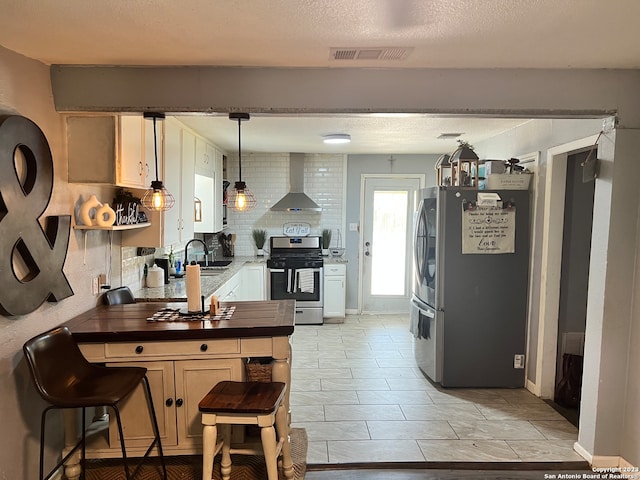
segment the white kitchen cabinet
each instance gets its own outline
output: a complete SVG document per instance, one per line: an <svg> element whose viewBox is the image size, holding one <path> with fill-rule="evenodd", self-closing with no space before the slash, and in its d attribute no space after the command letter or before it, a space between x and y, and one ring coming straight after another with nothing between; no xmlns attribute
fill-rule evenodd
<svg viewBox="0 0 640 480"><path fill-rule="evenodd" d="M147 229L125 232L122 236L122 246L164 247L179 242L185 242L194 237L194 185L195 153L195 135L184 127L179 121L171 117L164 121L164 131L163 142L158 148L164 152L164 167L160 172L160 177L166 188L174 197L175 203L172 208L163 212L154 212L145 210L151 224Z"/></svg>
<svg viewBox="0 0 640 480"><path fill-rule="evenodd" d="M264 264L246 264L234 275L217 290L213 293L221 302L266 300L266 270ZM205 304L209 303L210 299L206 299Z"/></svg>
<svg viewBox="0 0 640 480"><path fill-rule="evenodd" d="M145 120L141 115L70 115L66 117L68 158L68 179L70 183L93 183L115 185L132 188L147 188L155 177L155 163L148 163L147 150L147 136ZM162 122L158 131L158 140L162 141ZM159 150L159 164L162 168L162 151ZM153 134L153 129L151 124L151 137Z"/></svg>
<svg viewBox="0 0 640 480"><path fill-rule="evenodd" d="M346 265L342 264L324 264L324 310L323 315L325 318L336 317L345 318L345 305L346 291L345 287L346 281Z"/></svg>
<svg viewBox="0 0 640 480"><path fill-rule="evenodd" d="M209 145L203 137L196 136L195 153L196 157L195 166L197 174L209 176L214 171L214 159L211 154Z"/></svg>
<svg viewBox="0 0 640 480"><path fill-rule="evenodd" d="M235 301L239 300L242 276L242 271L239 271L234 275L217 290L212 294L217 297L219 301L223 302L228 301L228 302Z"/></svg>
<svg viewBox="0 0 640 480"><path fill-rule="evenodd" d="M117 185L132 188L149 188L151 180L155 180L155 160L153 138L153 126L151 120L146 120L141 116L119 116L119 134L120 138L117 174L118 172ZM163 122L157 122L156 127L159 147L158 158L159 168L162 168L162 152Z"/></svg>
<svg viewBox="0 0 640 480"><path fill-rule="evenodd" d="M201 137L196 137L196 180L195 195L200 202L201 217L200 221L194 223L194 231L200 233L215 233L223 230L223 188L222 183L223 155L221 151Z"/></svg>
<svg viewBox="0 0 640 480"><path fill-rule="evenodd" d="M201 444L202 429L198 407L198 403L218 381L231 380L242 381L244 373L242 359L232 359L189 360L173 361L150 361L111 363L107 366L146 366L163 446L190 449ZM125 436L126 445L133 449L147 447L153 437L153 429L148 415L140 415L147 410L146 398L142 384L121 405L122 423L126 425ZM110 449L120 449L118 432L114 416L110 416L108 441Z"/></svg>
<svg viewBox="0 0 640 480"><path fill-rule="evenodd" d="M198 215L194 222L194 231L198 233L215 233L214 227L215 206L214 201L214 177L197 173L195 175L195 188L194 195L198 202Z"/></svg>
<svg viewBox="0 0 640 480"><path fill-rule="evenodd" d="M214 183L214 219L213 232L219 232L223 230L223 222L224 218L223 207L223 163L223 154L219 149L214 149Z"/></svg>
<svg viewBox="0 0 640 480"><path fill-rule="evenodd" d="M240 272L241 276L241 283L240 294L238 300L251 301L266 300L266 270L264 264L248 264L243 266Z"/></svg>
<svg viewBox="0 0 640 480"><path fill-rule="evenodd" d="M195 136L174 119L167 118L165 129L165 166L163 175L165 187L174 197L176 201L174 207L164 212L163 231L164 245L170 245L179 242L185 242L193 238L194 228L194 215L193 208L194 186Z"/></svg>

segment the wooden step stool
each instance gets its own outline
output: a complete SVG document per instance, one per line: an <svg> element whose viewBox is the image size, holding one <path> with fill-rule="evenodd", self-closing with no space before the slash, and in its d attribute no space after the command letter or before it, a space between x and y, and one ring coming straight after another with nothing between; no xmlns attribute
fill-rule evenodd
<svg viewBox="0 0 640 480"><path fill-rule="evenodd" d="M203 480L211 480L212 476L214 459L218 452L222 449L221 472L223 480L229 480L231 469L231 453L247 454L264 454L268 480L278 480L277 459L282 452L282 466L286 479L293 479L293 465L291 454L287 416L283 403L286 387L284 382L245 382L223 381L215 385L199 403L199 409L202 414L203 434ZM255 449L241 449L231 448L231 425L256 425L260 427L262 446L262 452ZM217 441L217 424L221 424L221 442Z"/></svg>

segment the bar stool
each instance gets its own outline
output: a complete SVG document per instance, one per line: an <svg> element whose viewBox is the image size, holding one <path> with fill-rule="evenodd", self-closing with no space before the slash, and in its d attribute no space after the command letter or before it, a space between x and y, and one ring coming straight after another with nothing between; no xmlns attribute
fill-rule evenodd
<svg viewBox="0 0 640 480"><path fill-rule="evenodd" d="M120 439L125 475L128 480L137 474L142 462L138 464L132 474L129 470L124 438L118 404L137 388L140 383L144 385L154 433L154 439L141 460L146 459L155 446L161 461L164 480L168 478L157 421L145 368L139 367L108 367L92 364L86 360L67 327L59 327L43 333L27 341L22 348L36 388L41 397L50 404L41 414L40 463L39 480L51 478L64 463L81 447L82 479L85 473L85 440L86 436L85 411L87 407L110 406L115 413ZM44 477L44 453L46 416L49 410L77 408L82 409L82 431L80 440L58 463L48 474Z"/></svg>
<svg viewBox="0 0 640 480"><path fill-rule="evenodd" d="M294 474L289 440L287 416L283 403L286 387L283 382L245 382L223 381L215 385L199 403L199 409L202 414L203 432L203 480L211 480L215 455L222 450L221 468L222 480L229 480L231 471L231 453L260 454L260 450L231 448L231 425L256 425L260 427L262 449L265 459L268 480L278 480L278 457L282 453L282 465L285 477L292 480ZM221 425L221 441L217 441L217 424Z"/></svg>

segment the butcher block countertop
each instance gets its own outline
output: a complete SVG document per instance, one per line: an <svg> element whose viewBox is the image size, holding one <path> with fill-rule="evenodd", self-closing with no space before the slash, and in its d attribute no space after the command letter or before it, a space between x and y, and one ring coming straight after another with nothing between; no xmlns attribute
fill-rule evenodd
<svg viewBox="0 0 640 480"><path fill-rule="evenodd" d="M152 321L146 320L161 309L168 308L178 309L186 307L184 303L142 302L122 305L101 305L75 317L65 323L77 341L82 343L177 340L232 338L275 337L292 335L294 328L295 301L291 300L281 301L251 301L222 304L221 306L236 306L229 320Z"/></svg>

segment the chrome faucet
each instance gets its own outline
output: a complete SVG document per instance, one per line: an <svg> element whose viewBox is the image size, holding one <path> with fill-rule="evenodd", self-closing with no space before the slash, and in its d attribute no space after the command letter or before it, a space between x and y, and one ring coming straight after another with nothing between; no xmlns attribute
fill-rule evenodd
<svg viewBox="0 0 640 480"><path fill-rule="evenodd" d="M205 266L209 265L208 264L208 260L209 252L205 242L199 239L193 238L195 239L189 240L185 246L185 258L184 260L185 270L187 265L189 265L188 258L188 248L191 243L196 242L200 242L203 246L204 250L205 262Z"/></svg>

